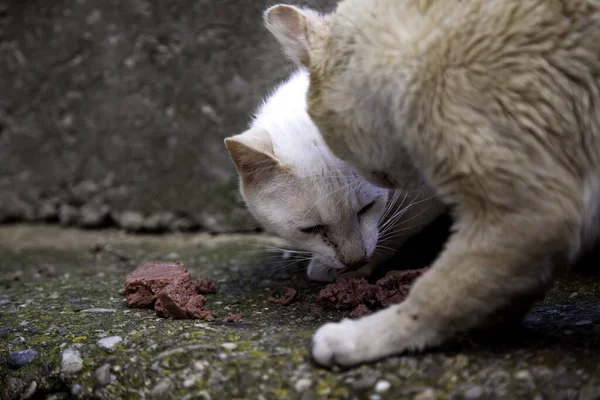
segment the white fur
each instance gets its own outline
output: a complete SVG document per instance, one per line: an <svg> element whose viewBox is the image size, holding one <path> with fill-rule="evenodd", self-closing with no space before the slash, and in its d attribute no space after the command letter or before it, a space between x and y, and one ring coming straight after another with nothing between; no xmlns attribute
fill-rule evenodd
<svg viewBox="0 0 600 400"><path fill-rule="evenodd" d="M306 95L309 84L308 72L303 69L299 69L273 91L263 102L256 113L251 125L252 128L262 128L269 132L275 156L284 164L292 166L299 178L308 178L313 176L317 173L348 168L346 164L336 157L332 153L323 141L322 137L307 113Z"/></svg>
<svg viewBox="0 0 600 400"><path fill-rule="evenodd" d="M239 154L230 150L242 178L242 194L251 213L268 230L286 239L298 248L310 251L313 255L308 271L309 278L318 281L332 281L338 276L336 271L365 259L372 260L367 266L352 275L368 276L375 266L388 259L404 240L441 214L443 206L432 197L432 193L427 189L420 192L397 194L392 200L396 202L388 207L386 217L394 221L386 225L382 220L390 192L374 185L359 176L349 165L338 158L329 150L307 112L306 94L309 86L309 75L301 68L283 82L266 98L258 109L247 131L227 139L228 149L234 141L248 146L244 159L261 158L276 161L276 168L269 161L265 172L264 159L254 168L239 166ZM328 230L326 235L310 235L299 230L314 225L326 225ZM383 233L390 238L383 247L375 252L379 236L380 220ZM374 200L374 206L363 215L358 215L359 211ZM408 219L410 226L401 226ZM246 179L251 174L255 179Z"/></svg>

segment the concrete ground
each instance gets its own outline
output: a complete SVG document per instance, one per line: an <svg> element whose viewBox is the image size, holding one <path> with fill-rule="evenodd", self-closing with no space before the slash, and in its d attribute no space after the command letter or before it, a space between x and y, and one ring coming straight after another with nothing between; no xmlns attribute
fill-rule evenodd
<svg viewBox="0 0 600 400"><path fill-rule="evenodd" d="M152 236L129 235L116 231L83 231L43 225L9 225L0 227L0 394L3 399L34 398L66 398L303 399L572 399L585 400L600 399L600 275L574 274L559 282L544 302L534 308L519 331L501 332L486 337L462 336L435 352L400 356L345 371L330 371L313 367L306 354L313 331L325 321L341 319L350 311L318 312L313 304L322 285L311 283L304 276L305 265L274 250L282 243L265 235L211 236L205 234ZM128 309L123 297L124 277L140 263L149 260L181 260L194 276L211 276L218 282L219 293L208 296L208 307L214 311L217 321L158 319L152 310ZM286 307L266 301L288 287L298 289L299 300ZM235 323L221 322L230 313L242 313L243 321Z"/></svg>

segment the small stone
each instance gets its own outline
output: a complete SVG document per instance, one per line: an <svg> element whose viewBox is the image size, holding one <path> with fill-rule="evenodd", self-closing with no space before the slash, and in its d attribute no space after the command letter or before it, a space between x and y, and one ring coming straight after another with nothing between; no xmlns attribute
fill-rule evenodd
<svg viewBox="0 0 600 400"><path fill-rule="evenodd" d="M79 218L79 210L76 208L67 204L62 204L59 209L59 220L61 224L67 226L76 224Z"/></svg>
<svg viewBox="0 0 600 400"><path fill-rule="evenodd" d="M221 347L227 350L235 350L237 347L237 345L233 343L225 343L221 344Z"/></svg>
<svg viewBox="0 0 600 400"><path fill-rule="evenodd" d="M377 382L375 386L375 391L379 393L381 393L385 392L389 390L391 386L390 382L383 380L381 380Z"/></svg>
<svg viewBox="0 0 600 400"><path fill-rule="evenodd" d="M71 395L74 396L78 396L82 391L82 387L78 384L74 384L71 389Z"/></svg>
<svg viewBox="0 0 600 400"><path fill-rule="evenodd" d="M153 232L159 232L167 230L174 219L176 218L174 213L169 212L163 212L159 213L155 213L144 220L143 224L143 228L148 231Z"/></svg>
<svg viewBox="0 0 600 400"><path fill-rule="evenodd" d="M33 360L37 355L37 350L29 349L13 352L8 355L7 364L8 362L9 367L14 368L19 368L27 364Z"/></svg>
<svg viewBox="0 0 600 400"><path fill-rule="evenodd" d="M152 398L159 399L165 398L168 394L172 391L173 387L172 381L168 378L165 378L162 380L151 390L150 395Z"/></svg>
<svg viewBox="0 0 600 400"><path fill-rule="evenodd" d="M65 350L62 354L61 367L62 372L67 373L75 373L80 371L83 367L83 361L79 352L80 351L70 348Z"/></svg>
<svg viewBox="0 0 600 400"><path fill-rule="evenodd" d="M184 388L190 388L194 386L196 382L194 379L185 379L183 383Z"/></svg>
<svg viewBox="0 0 600 400"><path fill-rule="evenodd" d="M483 390L480 386L476 386L468 389L464 392L464 397L466 400L470 400L479 399L483 394Z"/></svg>
<svg viewBox="0 0 600 400"><path fill-rule="evenodd" d="M144 216L140 213L126 210L120 213L113 214L113 219L119 227L127 231L133 232L137 232L142 230L144 221Z"/></svg>
<svg viewBox="0 0 600 400"><path fill-rule="evenodd" d="M82 207L80 211L80 218L79 225L83 228L96 228L105 225L110 209L107 205L103 204L99 205L95 204L90 204Z"/></svg>
<svg viewBox="0 0 600 400"><path fill-rule="evenodd" d="M7 326L0 328L0 338L3 338L8 337L8 336L13 328L12 326Z"/></svg>
<svg viewBox="0 0 600 400"><path fill-rule="evenodd" d="M309 379L304 378L299 380L294 384L294 387L297 392L302 392L308 389L312 386L312 381Z"/></svg>
<svg viewBox="0 0 600 400"><path fill-rule="evenodd" d="M48 202L44 202L39 205L38 214L39 218L46 221L53 220L58 218L58 210L55 204Z"/></svg>
<svg viewBox="0 0 600 400"><path fill-rule="evenodd" d="M32 381L27 389L27 391L23 394L21 398L25 400L28 399L32 398L36 392L37 388L37 383L36 381Z"/></svg>
<svg viewBox="0 0 600 400"><path fill-rule="evenodd" d="M110 375L111 365L109 364L105 364L97 369L96 368L95 375L96 385L99 387L103 387L109 384L111 379Z"/></svg>
<svg viewBox="0 0 600 400"><path fill-rule="evenodd" d="M434 390L430 388L428 388L416 395L413 400L436 400L436 396Z"/></svg>
<svg viewBox="0 0 600 400"><path fill-rule="evenodd" d="M115 309L99 308L90 308L88 309L84 309L79 312L84 313L108 313L117 311Z"/></svg>
<svg viewBox="0 0 600 400"><path fill-rule="evenodd" d="M123 340L120 336L110 336L112 337L107 337L100 339L97 343L100 347L109 352L113 351L115 346Z"/></svg>
<svg viewBox="0 0 600 400"><path fill-rule="evenodd" d="M535 383L532 375L529 371L525 370L520 370L522 371L519 371L514 374L514 378L523 386L529 389L533 389L535 387Z"/></svg>

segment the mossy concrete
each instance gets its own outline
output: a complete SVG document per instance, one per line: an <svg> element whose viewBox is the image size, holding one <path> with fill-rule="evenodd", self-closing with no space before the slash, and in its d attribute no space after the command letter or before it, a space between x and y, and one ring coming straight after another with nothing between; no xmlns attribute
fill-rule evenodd
<svg viewBox="0 0 600 400"><path fill-rule="evenodd" d="M433 352L400 356L345 371L329 371L312 366L307 351L313 331L324 322L341 318L348 312L317 312L313 305L321 285L308 282L304 275L304 265L267 250L281 246L280 241L264 235L226 236L192 235L134 236L115 231L84 232L53 227L15 225L0 227L0 390L2 398L67 398L308 399L447 399L600 399L600 277L574 274L560 282L544 302L536 306L518 331L496 332L497 338L464 336ZM122 295L125 276L142 261L175 259L185 262L193 276L212 276L218 283L219 293L208 296L208 307L214 311L218 321L158 319L152 310L128 309ZM31 348L39 353L31 362L19 368L7 366L8 354ZM68 348L81 354L81 370L69 374L61 368L61 357ZM286 307L266 301L287 287L295 287L300 300ZM123 339L110 350L98 345L99 339L116 336ZM242 313L242 323L221 322L230 313Z"/></svg>

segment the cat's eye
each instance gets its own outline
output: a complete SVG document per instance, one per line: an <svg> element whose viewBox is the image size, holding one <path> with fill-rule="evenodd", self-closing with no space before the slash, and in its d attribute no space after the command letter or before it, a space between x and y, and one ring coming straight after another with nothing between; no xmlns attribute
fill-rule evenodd
<svg viewBox="0 0 600 400"><path fill-rule="evenodd" d="M358 213L359 216L366 214L374 205L375 201L372 201L361 209Z"/></svg>
<svg viewBox="0 0 600 400"><path fill-rule="evenodd" d="M307 234L314 234L312 235L320 234L324 233L326 230L326 226L324 225L313 225L315 226L311 226L303 228L299 228L300 231Z"/></svg>

